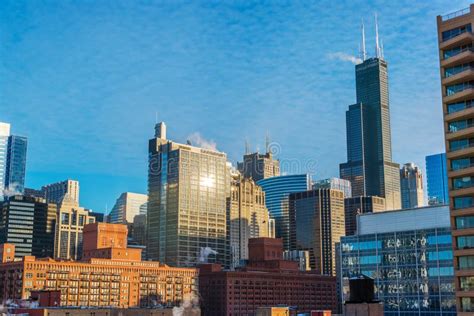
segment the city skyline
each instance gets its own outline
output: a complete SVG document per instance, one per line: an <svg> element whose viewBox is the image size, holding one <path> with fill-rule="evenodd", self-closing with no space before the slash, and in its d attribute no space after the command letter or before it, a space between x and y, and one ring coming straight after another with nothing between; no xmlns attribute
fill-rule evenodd
<svg viewBox="0 0 474 316"><path fill-rule="evenodd" d="M96 210L111 209L120 192L146 192L146 143L156 117L176 127L172 138L184 143L190 135L197 140L208 139L235 162L241 159L246 137L253 149L258 145L263 152L266 132L281 145L280 160L310 159L317 162L317 179L338 176L338 163L345 161L344 111L354 98L353 64L337 59L356 56L360 35L360 19L365 19L368 53L374 55L373 13L378 12L380 37L384 42L385 57L390 63L391 116L393 140L393 160L402 163L412 161L424 168L424 156L444 151L437 65L436 15L448 13L450 9L468 7L467 1L456 1L446 6L441 1L429 3L363 4L291 5L285 6L274 4L267 8L241 5L139 7L106 7L99 5L89 8L59 4L44 11L32 5L25 10L13 3L0 12L4 37L2 52L6 62L0 66L5 75L1 77L3 108L1 120L13 123L15 134L28 135L30 144L26 186L35 187L69 178L78 179L82 184L83 204ZM405 140L416 126L423 126L411 151L403 151ZM314 127L315 121L325 133L312 133L314 140L310 143L298 136ZM412 65L410 50L417 50L424 61L415 69ZM232 115L247 107L253 108L238 120ZM34 120L46 106L51 114L41 120ZM420 89L415 91L405 82L419 82ZM207 21L191 18L197 9ZM153 26L159 18L163 20L160 32ZM98 15L108 11L104 21L98 21ZM271 19L266 10L271 10L278 19ZM195 28L204 35L185 31ZM425 37L419 38L416 32L424 32ZM15 14L18 10L23 12L20 19ZM48 64L52 58L56 66ZM332 142L325 139L332 134Z"/></svg>

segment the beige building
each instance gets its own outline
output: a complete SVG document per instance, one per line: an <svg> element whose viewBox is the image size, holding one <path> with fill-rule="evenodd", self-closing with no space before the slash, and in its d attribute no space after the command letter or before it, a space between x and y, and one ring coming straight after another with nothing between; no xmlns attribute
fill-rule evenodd
<svg viewBox="0 0 474 316"><path fill-rule="evenodd" d="M48 203L55 203L59 204L66 195L75 202L79 203L79 181L75 180L68 180L63 181L46 185L41 188L42 195Z"/></svg>
<svg viewBox="0 0 474 316"><path fill-rule="evenodd" d="M55 232L54 257L61 259L68 259L77 260L82 257L83 227L87 224L95 222L95 217L91 216L89 212L80 206L75 200L65 197L58 206L58 213Z"/></svg>
<svg viewBox="0 0 474 316"><path fill-rule="evenodd" d="M147 208L148 196L144 194L135 193L129 192L123 192L117 200L113 208L108 216L108 221L111 223L122 223L124 224L129 223L133 223L134 217L140 214L146 214Z"/></svg>
<svg viewBox="0 0 474 316"><path fill-rule="evenodd" d="M243 162L238 163L238 169L244 177L248 178L252 178L255 182L264 179L280 175L280 164L279 160L275 159L269 149L267 147L267 151L265 154L255 153L248 153L243 156Z"/></svg>
<svg viewBox="0 0 474 316"><path fill-rule="evenodd" d="M147 254L149 259L159 261L172 266L193 266L204 261L224 263L228 257L227 250L227 238L226 207L227 199L230 193L230 182L227 165L227 157L225 153L210 149L195 147L189 144L184 145L166 139L166 128L164 123L160 123L155 126L155 137L149 141L148 205L147 222Z"/></svg>
<svg viewBox="0 0 474 316"><path fill-rule="evenodd" d="M472 3L470 7L447 15L437 17L441 82L445 137L447 160L449 196L451 216L451 224L453 239L456 294L458 315L473 315L474 311L474 153L474 87L473 74L474 50L473 46L474 36L472 32L474 20L474 7Z"/></svg>
<svg viewBox="0 0 474 316"><path fill-rule="evenodd" d="M265 194L260 186L256 185L254 181L250 178L244 178L237 171L232 175L231 186L231 192L228 204L228 229L230 249L230 264L232 268L239 266L240 261L248 259L248 240L251 238L266 237L272 237L271 234L269 212L265 205Z"/></svg>

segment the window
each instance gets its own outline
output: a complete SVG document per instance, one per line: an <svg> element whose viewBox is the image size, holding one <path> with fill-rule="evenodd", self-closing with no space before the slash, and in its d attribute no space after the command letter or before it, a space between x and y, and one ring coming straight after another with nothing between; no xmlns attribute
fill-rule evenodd
<svg viewBox="0 0 474 316"><path fill-rule="evenodd" d="M471 197L455 197L453 200L454 207L455 209L459 209L471 207L473 206L473 198Z"/></svg>
<svg viewBox="0 0 474 316"><path fill-rule="evenodd" d="M461 300L461 310L464 312L473 312L474 310L474 297L462 297Z"/></svg>
<svg viewBox="0 0 474 316"><path fill-rule="evenodd" d="M449 96L454 95L454 94L465 90L474 87L474 81L467 81L469 82L465 82L448 86L446 86L446 95Z"/></svg>
<svg viewBox="0 0 474 316"><path fill-rule="evenodd" d="M459 170L471 167L472 166L474 166L474 158L470 157L472 158L466 158L451 160L451 169L454 170Z"/></svg>
<svg viewBox="0 0 474 316"><path fill-rule="evenodd" d="M464 120L456 121L449 123L448 128L449 126L449 132L454 132L462 130L473 126L473 120L471 119L466 119L468 120Z"/></svg>
<svg viewBox="0 0 474 316"><path fill-rule="evenodd" d="M62 213L61 216L61 224L65 225L69 225L69 214L67 213Z"/></svg>
<svg viewBox="0 0 474 316"><path fill-rule="evenodd" d="M455 56L461 53L472 49L472 43L460 46L447 50L445 50L443 54L445 60L446 59Z"/></svg>
<svg viewBox="0 0 474 316"><path fill-rule="evenodd" d="M456 217L456 227L457 229L474 228L474 216L463 216L459 217Z"/></svg>
<svg viewBox="0 0 474 316"><path fill-rule="evenodd" d="M449 142L449 147L451 151L454 151L463 149L471 147L474 145L474 139L472 138L468 139L464 139L452 141Z"/></svg>
<svg viewBox="0 0 474 316"><path fill-rule="evenodd" d="M448 114L454 113L471 107L474 105L473 103L474 100L470 99L472 100L467 100L465 101L448 104L447 105Z"/></svg>
<svg viewBox="0 0 474 316"><path fill-rule="evenodd" d="M456 178L453 179L453 188L456 189L470 188L471 187L474 185L474 178L469 176L468 177Z"/></svg>
<svg viewBox="0 0 474 316"><path fill-rule="evenodd" d="M474 277L472 276L469 276L465 277L461 277L459 278L460 282L460 287L462 291L470 291L474 290Z"/></svg>
<svg viewBox="0 0 474 316"><path fill-rule="evenodd" d="M474 246L474 236L461 236L457 237L457 245L458 249L466 249L473 248Z"/></svg>
<svg viewBox="0 0 474 316"><path fill-rule="evenodd" d="M457 36L466 32L470 32L472 31L471 24L468 24L461 26L453 29L442 32L442 40L445 41L446 41Z"/></svg>
<svg viewBox="0 0 474 316"><path fill-rule="evenodd" d="M458 256L458 261L459 269L473 269L474 267L474 256L460 256L459 258Z"/></svg>

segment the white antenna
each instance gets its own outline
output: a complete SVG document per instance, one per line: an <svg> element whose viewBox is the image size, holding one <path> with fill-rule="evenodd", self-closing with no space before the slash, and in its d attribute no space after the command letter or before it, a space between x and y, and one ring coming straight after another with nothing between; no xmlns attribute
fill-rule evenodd
<svg viewBox="0 0 474 316"><path fill-rule="evenodd" d="M362 18L361 30L362 34L362 52L361 50L362 56L361 55L362 61L365 61L367 58L366 48L365 41L365 33L364 22Z"/></svg>
<svg viewBox="0 0 474 316"><path fill-rule="evenodd" d="M380 40L381 44L380 51L381 49L381 58L384 59L384 51L383 40Z"/></svg>
<svg viewBox="0 0 474 316"><path fill-rule="evenodd" d="M377 13L375 13L375 33L376 48L375 46L376 52L376 58L380 58L381 57L380 54L379 37L378 30L378 26Z"/></svg>

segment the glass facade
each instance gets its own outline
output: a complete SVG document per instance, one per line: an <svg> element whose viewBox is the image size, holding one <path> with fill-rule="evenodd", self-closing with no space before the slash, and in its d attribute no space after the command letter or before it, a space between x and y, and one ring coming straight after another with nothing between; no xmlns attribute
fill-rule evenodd
<svg viewBox="0 0 474 316"><path fill-rule="evenodd" d="M289 250L289 200L288 198L290 193L306 191L311 188L310 177L308 174L302 174L298 175L292 175L273 177L257 181L257 185L261 186L265 194L266 208L267 206L271 218L275 220L275 234L276 238L282 238L283 240L285 250Z"/></svg>
<svg viewBox="0 0 474 316"><path fill-rule="evenodd" d="M319 180L314 182L313 185L313 189L336 189L344 192L344 198L348 198L352 197L352 189L351 182L347 180L338 178L328 178L330 179Z"/></svg>
<svg viewBox="0 0 474 316"><path fill-rule="evenodd" d="M426 173L427 181L428 201L430 205L441 204L446 204L449 202L448 197L448 178L447 174L446 153L441 153L437 154L426 156Z"/></svg>
<svg viewBox="0 0 474 316"><path fill-rule="evenodd" d="M420 230L341 237L341 281L343 300L349 299L348 279L363 274L375 279L375 294L378 299L384 302L385 315L456 315L456 306L454 282L453 255L451 242L452 238L449 228L434 228ZM466 280L466 286L472 286L472 280Z"/></svg>
<svg viewBox="0 0 474 316"><path fill-rule="evenodd" d="M399 165L392 162L390 115L389 104L387 64L382 58L371 58L356 66L356 86L357 104L351 105L346 113L347 144L348 162L340 165L340 172L341 178L351 181L352 185L353 196L380 196L386 198L386 205L388 210L401 208Z"/></svg>

